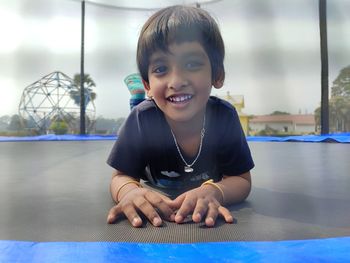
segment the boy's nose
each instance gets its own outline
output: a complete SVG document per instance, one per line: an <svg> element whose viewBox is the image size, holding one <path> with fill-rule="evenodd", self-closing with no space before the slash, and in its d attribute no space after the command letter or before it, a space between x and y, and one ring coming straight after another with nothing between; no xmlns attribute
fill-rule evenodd
<svg viewBox="0 0 350 263"><path fill-rule="evenodd" d="M176 90L180 90L185 87L189 84L189 82L186 77L186 74L179 69L173 69L170 75L168 86L171 89Z"/></svg>

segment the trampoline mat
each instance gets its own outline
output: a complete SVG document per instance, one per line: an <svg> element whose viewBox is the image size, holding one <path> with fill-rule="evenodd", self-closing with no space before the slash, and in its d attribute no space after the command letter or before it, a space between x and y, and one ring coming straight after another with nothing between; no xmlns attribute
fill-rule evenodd
<svg viewBox="0 0 350 263"><path fill-rule="evenodd" d="M229 207L235 219L235 224L226 224L220 219L214 228L208 228L201 224L196 224L190 221L180 225L166 221L162 227L157 228L146 222L142 228L134 228L124 219L113 225L106 224L106 215L113 204L109 192L109 184L112 170L105 162L114 141L80 141L54 142L1 142L0 147L0 212L0 240L26 240L42 242L51 241L104 241L162 243L185 243L231 241L269 241L350 236L350 164L349 160L350 148L348 144L326 143L299 143L249 142L256 166L252 171L253 189L246 202Z"/></svg>

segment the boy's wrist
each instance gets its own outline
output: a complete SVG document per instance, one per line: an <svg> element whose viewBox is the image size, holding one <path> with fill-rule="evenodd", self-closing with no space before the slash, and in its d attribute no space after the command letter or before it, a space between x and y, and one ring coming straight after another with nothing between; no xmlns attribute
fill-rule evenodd
<svg viewBox="0 0 350 263"><path fill-rule="evenodd" d="M142 186L140 182L133 180L129 180L131 181L127 181L120 185L115 196L115 200L117 203L129 192L133 189L138 188L142 188Z"/></svg>
<svg viewBox="0 0 350 263"><path fill-rule="evenodd" d="M219 184L215 183L214 183L213 179L209 179L211 180L205 181L205 182L201 184L201 187L207 186L209 187L213 187L211 188L216 189L216 192L219 193L219 194L221 198L221 202L219 203L224 204L225 200L225 197L224 192L222 188Z"/></svg>

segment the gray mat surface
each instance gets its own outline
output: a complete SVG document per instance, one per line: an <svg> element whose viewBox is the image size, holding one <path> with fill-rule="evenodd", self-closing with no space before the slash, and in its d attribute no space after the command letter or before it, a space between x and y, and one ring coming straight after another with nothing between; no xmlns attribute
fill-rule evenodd
<svg viewBox="0 0 350 263"><path fill-rule="evenodd" d="M97 141L73 142L0 142L0 240L65 241L99 241L175 243L247 240L277 240L308 239L328 237L350 236L350 145L329 143L301 143L251 142L250 145L256 166L252 172L253 184L252 192L246 202L230 208L236 220L235 224L225 224L220 220L214 228L207 228L200 224L188 223L180 225L173 223L165 223L163 227L157 229L148 223L139 229L132 228L126 220L121 220L118 224L110 225L106 224L106 216L112 204L108 188L112 170L107 166L105 161L112 146L113 141Z"/></svg>

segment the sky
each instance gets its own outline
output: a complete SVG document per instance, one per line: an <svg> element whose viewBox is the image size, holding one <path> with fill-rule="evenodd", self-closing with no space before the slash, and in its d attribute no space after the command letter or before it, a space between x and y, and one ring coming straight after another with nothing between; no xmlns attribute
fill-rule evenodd
<svg viewBox="0 0 350 263"><path fill-rule="evenodd" d="M221 90L213 90L213 95L224 96L228 91L232 95L243 95L245 102L243 113L257 115L268 114L277 110L292 113L311 113L320 105L321 95L320 58L318 12L318 0L223 0L210 3L203 2L202 7L216 19L220 27L226 47L225 67L226 71L225 85ZM53 71L60 71L71 77L80 71L80 55L81 3L75 0L0 0L0 116L16 114L24 88ZM138 35L143 24L155 9L166 5L188 3L193 1L136 0L132 1L110 0L90 0L96 3L101 3L126 7L132 5L146 10L124 10L86 3L85 44L85 73L89 73L96 84L96 115L111 118L126 117L129 112L129 93L123 81L126 76L137 71L135 54ZM350 64L350 0L328 0L328 9L329 87L342 69Z"/></svg>

